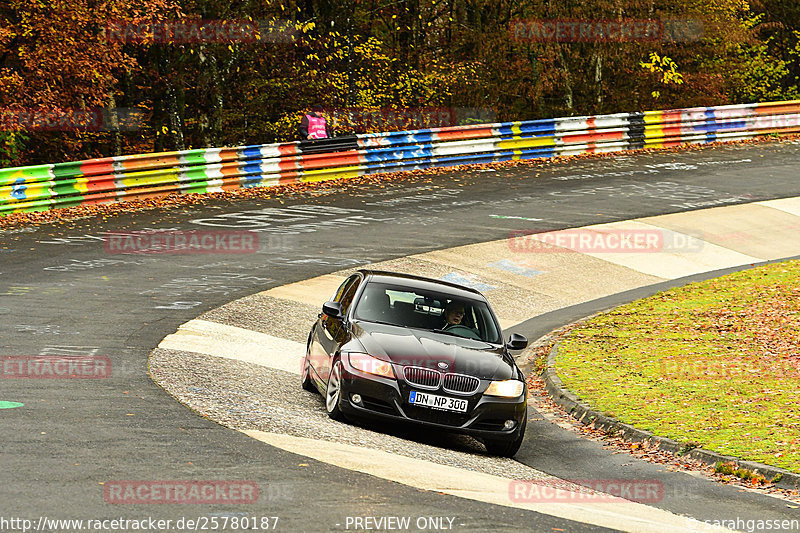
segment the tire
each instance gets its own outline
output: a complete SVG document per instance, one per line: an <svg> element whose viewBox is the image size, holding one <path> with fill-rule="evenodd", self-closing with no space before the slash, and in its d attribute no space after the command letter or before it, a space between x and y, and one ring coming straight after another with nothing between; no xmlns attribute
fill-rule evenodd
<svg viewBox="0 0 800 533"><path fill-rule="evenodd" d="M331 419L339 421L345 421L345 417L340 408L342 391L342 365L341 360L337 359L333 364L326 389L325 400L326 411Z"/></svg>
<svg viewBox="0 0 800 533"><path fill-rule="evenodd" d="M518 432L506 439L484 439L484 444L489 454L498 456L511 458L517 453L523 441L527 422L527 414L523 419L522 426Z"/></svg>
<svg viewBox="0 0 800 533"><path fill-rule="evenodd" d="M309 359L307 354L304 359L302 370L302 379L301 384L303 389L310 392L319 393L317 389L310 376L310 364Z"/></svg>

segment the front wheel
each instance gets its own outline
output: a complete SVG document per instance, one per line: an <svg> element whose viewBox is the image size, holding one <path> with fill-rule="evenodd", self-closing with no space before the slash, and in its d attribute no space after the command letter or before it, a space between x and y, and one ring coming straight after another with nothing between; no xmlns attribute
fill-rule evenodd
<svg viewBox="0 0 800 533"><path fill-rule="evenodd" d="M517 433L505 439L484 439L484 444L489 454L504 457L513 457L517 452L523 442L527 419L527 414L523 419L521 427Z"/></svg>
<svg viewBox="0 0 800 533"><path fill-rule="evenodd" d="M337 359L332 367L327 386L325 398L326 402L326 411L331 419L343 422L345 418L340 408L342 389L342 365L341 360Z"/></svg>

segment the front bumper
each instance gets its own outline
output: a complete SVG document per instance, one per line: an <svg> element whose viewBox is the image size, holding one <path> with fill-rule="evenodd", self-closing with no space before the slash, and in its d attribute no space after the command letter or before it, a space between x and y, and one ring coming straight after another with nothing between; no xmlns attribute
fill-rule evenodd
<svg viewBox="0 0 800 533"><path fill-rule="evenodd" d="M471 395L457 395L440 390L425 390L412 386L402 379L394 380L360 372L349 365L347 360L343 357L342 388L342 397L340 408L347 416L359 418L388 420L437 428L448 431L471 435L481 438L506 438L514 436L519 430L526 415L527 400L525 392L519 398L507 398L484 396L481 391ZM468 400L467 413L458 413L409 404L409 395L412 390L453 398ZM508 420L515 420L515 425L510 429L504 429L504 423ZM361 403L355 403L352 399L353 394L361 395ZM489 383L482 383L478 390L483 391Z"/></svg>

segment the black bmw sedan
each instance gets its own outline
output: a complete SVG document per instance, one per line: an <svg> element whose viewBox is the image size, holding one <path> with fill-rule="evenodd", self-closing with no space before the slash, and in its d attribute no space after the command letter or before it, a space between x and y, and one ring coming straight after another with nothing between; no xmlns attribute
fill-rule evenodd
<svg viewBox="0 0 800 533"><path fill-rule="evenodd" d="M508 351L526 348L527 339L514 333L505 343L497 320L487 301L479 292L467 287L437 280L390 272L361 270L345 279L330 302L326 302L309 335L302 375L302 388L323 394L327 413L333 419L367 418L399 421L473 435L484 443L489 453L511 457L519 450L525 431L527 406L525 380Z"/></svg>

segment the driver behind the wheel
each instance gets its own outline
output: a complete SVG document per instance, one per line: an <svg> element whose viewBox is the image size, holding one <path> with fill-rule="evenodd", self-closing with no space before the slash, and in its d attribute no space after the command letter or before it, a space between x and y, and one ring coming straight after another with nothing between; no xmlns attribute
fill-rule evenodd
<svg viewBox="0 0 800 533"><path fill-rule="evenodd" d="M446 306L443 315L445 319L446 323L444 327L446 328L450 326L460 325L465 313L465 306L460 302L456 300L451 300Z"/></svg>

